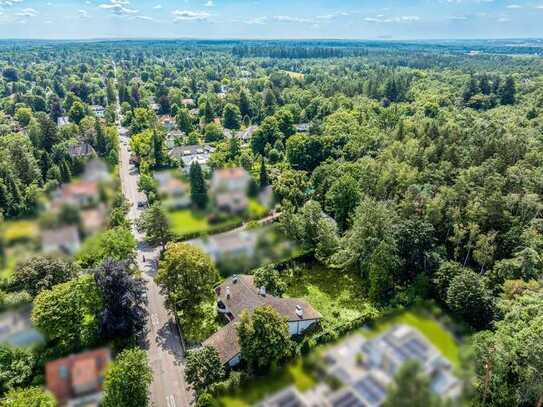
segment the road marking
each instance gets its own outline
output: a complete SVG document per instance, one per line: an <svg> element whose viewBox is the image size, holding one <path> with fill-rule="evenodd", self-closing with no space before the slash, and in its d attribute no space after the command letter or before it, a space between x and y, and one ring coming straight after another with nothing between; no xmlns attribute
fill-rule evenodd
<svg viewBox="0 0 543 407"><path fill-rule="evenodd" d="M170 407L176 407L175 399L173 395L171 395L166 397L167 406Z"/></svg>
<svg viewBox="0 0 543 407"><path fill-rule="evenodd" d="M158 329L160 322L158 317L156 313L153 313L151 316L151 320L152 324L155 329Z"/></svg>

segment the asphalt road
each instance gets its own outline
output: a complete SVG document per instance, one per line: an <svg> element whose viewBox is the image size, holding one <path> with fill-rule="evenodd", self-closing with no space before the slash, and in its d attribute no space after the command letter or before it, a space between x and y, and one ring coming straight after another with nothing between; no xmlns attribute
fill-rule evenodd
<svg viewBox="0 0 543 407"><path fill-rule="evenodd" d="M156 272L155 265L160 252L158 248L149 247L143 240L143 235L133 228L133 232L138 242L137 262L147 285L149 319L146 340L146 345L153 374L153 380L150 390L151 405L155 407L176 407L189 406L192 398L191 392L186 390L187 386L184 379L184 350L175 320L169 313L164 304L164 299L161 295L153 277ZM128 138L121 138L120 155L120 176L123 193L130 204L129 218L133 223L141 215L141 209L137 209L137 202L146 200L144 194L138 191L139 172L129 163ZM117 109L120 118L120 105Z"/></svg>

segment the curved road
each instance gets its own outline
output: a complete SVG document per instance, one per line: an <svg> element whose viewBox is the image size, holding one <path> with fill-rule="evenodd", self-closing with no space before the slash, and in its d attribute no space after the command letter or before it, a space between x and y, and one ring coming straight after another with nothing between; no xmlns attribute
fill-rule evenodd
<svg viewBox="0 0 543 407"><path fill-rule="evenodd" d="M139 267L144 273L144 278L147 285L149 320L147 329L146 342L150 362L153 372L153 380L150 390L151 405L155 407L182 407L189 406L192 399L191 392L187 388L184 378L184 349L175 320L169 313L164 304L164 299L161 295L153 277L156 271L155 265L160 253L159 249L151 247L145 244L143 235L133 228L133 232L138 244L137 262ZM139 174L136 168L129 163L128 137L122 136L119 157L120 166L119 170L123 193L130 204L129 217L133 224L142 211L137 208L137 202L145 201L145 197L138 189ZM120 106L117 100L117 117L120 118ZM117 124L120 131L121 128L120 119ZM116 66L113 62L114 69L116 78ZM146 262L142 261L145 256Z"/></svg>

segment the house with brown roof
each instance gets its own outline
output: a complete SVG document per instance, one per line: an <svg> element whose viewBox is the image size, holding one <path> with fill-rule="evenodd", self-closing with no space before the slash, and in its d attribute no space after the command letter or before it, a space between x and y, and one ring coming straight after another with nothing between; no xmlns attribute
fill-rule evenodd
<svg viewBox="0 0 543 407"><path fill-rule="evenodd" d="M91 207L97 205L99 201L99 193L98 182L92 181L81 180L62 185L62 186L55 194L52 204L53 209L58 209L64 205L69 205L84 208Z"/></svg>
<svg viewBox="0 0 543 407"><path fill-rule="evenodd" d="M95 350L69 356L65 358L46 363L46 384L47 388L56 398L59 405L76 406L98 406L101 398L101 391L105 370L111 359L110 349L105 348L101 348Z"/></svg>
<svg viewBox="0 0 543 407"><path fill-rule="evenodd" d="M240 316L245 311L251 313L259 306L270 306L286 319L290 335L300 335L310 327L319 322L322 315L303 299L281 298L268 294L264 287L257 288L254 283L254 277L249 275L234 275L226 280L215 289L217 300L217 310L230 322L205 341L202 345L214 347L217 351L222 363L231 367L235 366L240 362L241 352L236 326Z"/></svg>

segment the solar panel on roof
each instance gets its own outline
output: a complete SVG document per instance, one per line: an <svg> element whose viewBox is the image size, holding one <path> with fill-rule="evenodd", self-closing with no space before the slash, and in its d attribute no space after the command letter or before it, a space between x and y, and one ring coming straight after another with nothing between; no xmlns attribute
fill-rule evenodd
<svg viewBox="0 0 543 407"><path fill-rule="evenodd" d="M366 407L366 405L351 392L350 391L342 394L342 395L331 401L332 406L335 407Z"/></svg>
<svg viewBox="0 0 543 407"><path fill-rule="evenodd" d="M353 387L358 394L359 394L372 405L376 405L382 402L386 396L386 390L374 379L370 376L368 376L356 383Z"/></svg>

